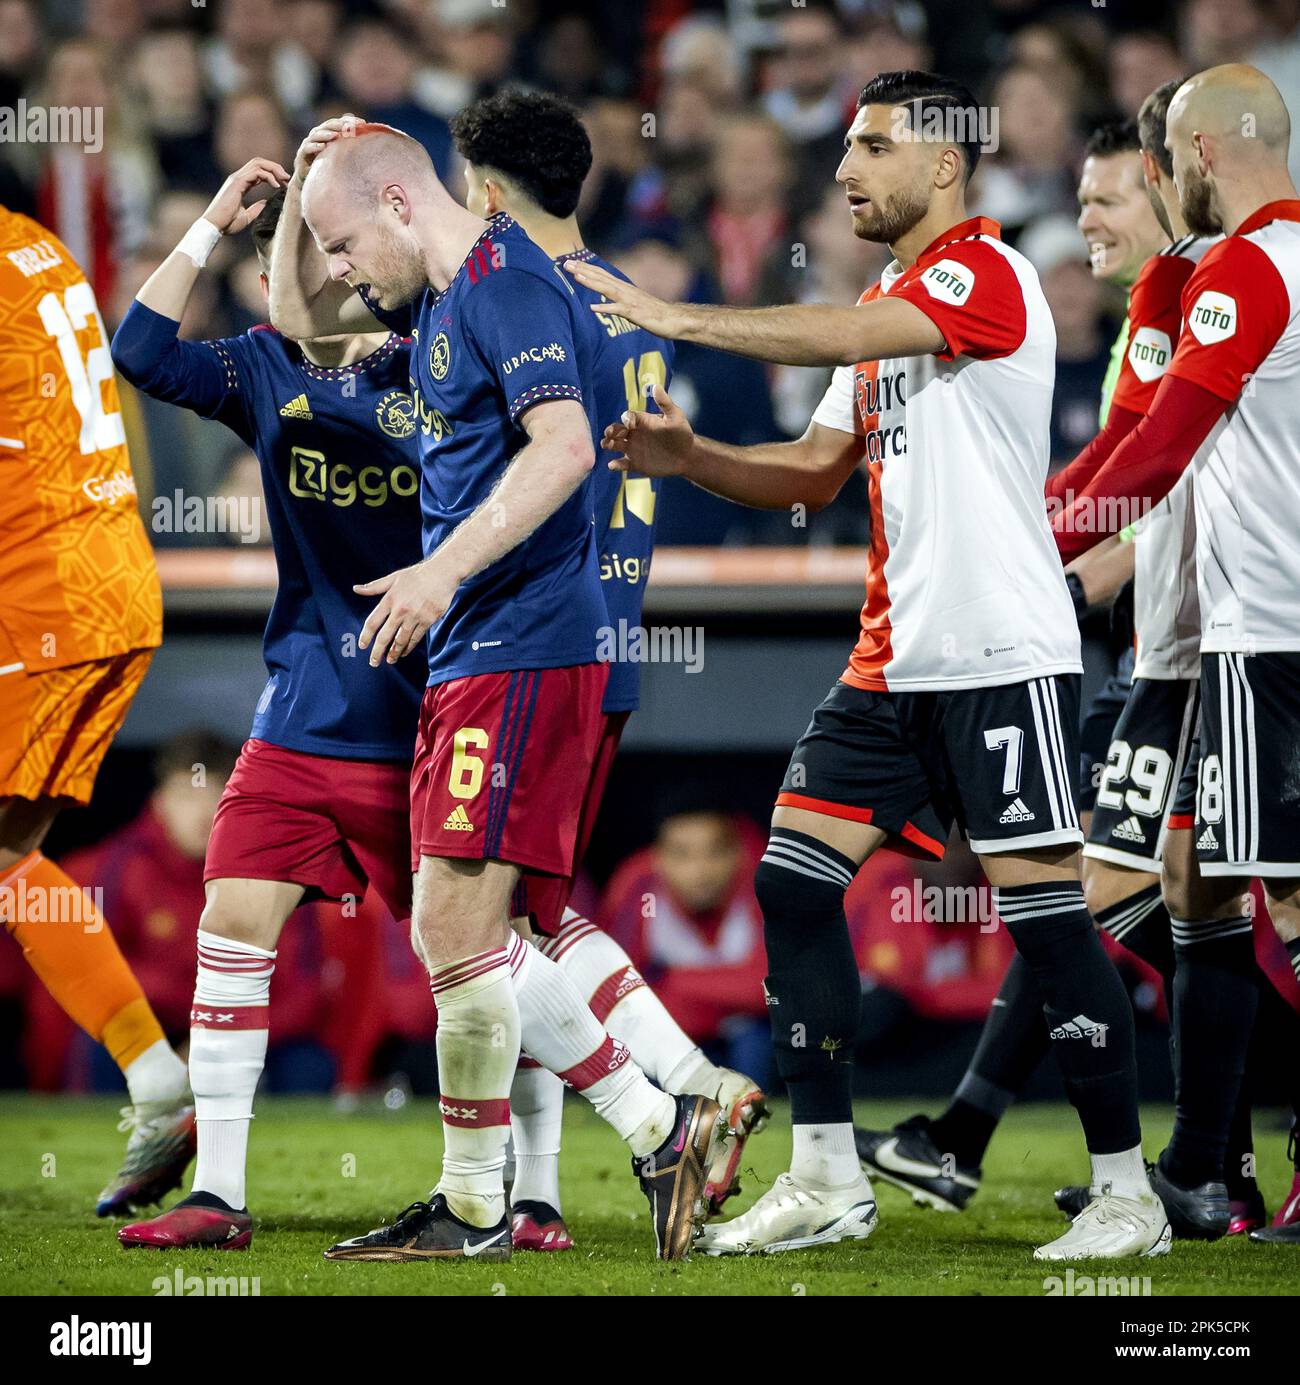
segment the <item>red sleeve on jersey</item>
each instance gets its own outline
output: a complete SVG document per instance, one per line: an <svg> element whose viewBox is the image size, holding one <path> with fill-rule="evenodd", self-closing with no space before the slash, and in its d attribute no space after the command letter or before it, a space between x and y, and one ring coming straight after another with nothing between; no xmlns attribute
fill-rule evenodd
<svg viewBox="0 0 1300 1385"><path fill-rule="evenodd" d="M1128 310L1129 334L1121 367L1112 396L1112 404L1142 415L1149 409L1161 379L1171 363L1182 325L1182 294L1196 267L1194 262L1181 255L1160 255L1148 261L1131 291Z"/></svg>
<svg viewBox="0 0 1300 1385"><path fill-rule="evenodd" d="M1184 328L1169 372L1230 402L1237 399L1248 381L1277 342L1290 317L1290 302L1286 287L1274 263L1259 246L1242 237L1230 237L1208 250L1183 293Z"/></svg>
<svg viewBox="0 0 1300 1385"><path fill-rule="evenodd" d="M985 240L973 239L944 246L939 257L919 275L892 288L888 296L902 298L920 308L943 334L947 349L934 353L940 360L951 360L962 354L977 359L993 359L1013 353L1023 342L1026 330L1026 306L1018 277L1006 257Z"/></svg>
<svg viewBox="0 0 1300 1385"><path fill-rule="evenodd" d="M1053 474L1048 480L1045 491L1046 499L1062 505L1066 504L1069 493L1079 494L1086 488L1117 447L1141 420L1142 414L1118 406L1112 401L1106 423L1094 438L1070 463ZM1057 506L1049 505L1049 510L1054 510Z"/></svg>
<svg viewBox="0 0 1300 1385"><path fill-rule="evenodd" d="M1173 374L1167 374L1146 417L1131 431L1073 505L1057 514L1051 525L1062 560L1065 564L1132 522L1166 496L1226 409L1225 399Z"/></svg>

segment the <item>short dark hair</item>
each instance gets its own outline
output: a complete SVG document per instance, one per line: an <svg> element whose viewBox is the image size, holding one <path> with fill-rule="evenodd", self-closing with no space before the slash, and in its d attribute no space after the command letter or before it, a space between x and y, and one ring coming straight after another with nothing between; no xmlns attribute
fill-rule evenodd
<svg viewBox="0 0 1300 1385"><path fill-rule="evenodd" d="M514 87L474 101L453 118L451 132L457 150L466 161L477 168L495 170L509 179L527 198L553 217L568 217L576 210L583 182L593 162L589 136L576 109L554 95Z"/></svg>
<svg viewBox="0 0 1300 1385"><path fill-rule="evenodd" d="M271 247L284 205L286 193L285 189L278 189L267 198L265 205L249 227L256 253L264 268L269 261Z"/></svg>
<svg viewBox="0 0 1300 1385"><path fill-rule="evenodd" d="M160 784L173 775L182 774L188 777L194 775L197 764L209 778L226 780L233 770L239 752L236 745L217 733L204 728L196 728L179 733L161 744L155 752L153 765L156 782Z"/></svg>
<svg viewBox="0 0 1300 1385"><path fill-rule="evenodd" d="M878 74L862 88L857 103L858 110L868 105L913 106L912 121L924 125L931 110L967 112L967 134L974 134L978 126L976 101L970 90L959 82L928 72L916 70L898 70ZM961 148L965 162L965 179L968 183L978 164L981 150L978 137L951 141Z"/></svg>
<svg viewBox="0 0 1300 1385"><path fill-rule="evenodd" d="M1137 122L1128 118L1115 118L1107 120L1096 126L1088 138L1084 147L1084 157L1107 157L1123 153L1138 153L1141 148Z"/></svg>
<svg viewBox="0 0 1300 1385"><path fill-rule="evenodd" d="M1175 93L1183 83L1183 79L1171 79L1150 93L1144 100L1140 109L1137 122L1142 150L1151 154L1166 177L1173 177L1173 160L1165 144L1168 108Z"/></svg>

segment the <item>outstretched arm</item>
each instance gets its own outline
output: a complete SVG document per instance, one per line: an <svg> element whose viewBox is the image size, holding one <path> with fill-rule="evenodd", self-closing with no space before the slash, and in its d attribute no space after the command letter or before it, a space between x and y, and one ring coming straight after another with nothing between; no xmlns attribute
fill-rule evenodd
<svg viewBox="0 0 1300 1385"><path fill-rule="evenodd" d="M884 297L850 307L803 305L745 309L665 302L598 267L583 261L567 261L564 267L577 281L602 294L607 301L591 307L595 313L624 317L657 334L775 363L795 365L850 365L863 360L926 355L942 351L946 344L943 334L925 312L901 298Z"/></svg>
<svg viewBox="0 0 1300 1385"><path fill-rule="evenodd" d="M601 446L620 455L608 464L613 469L654 476L681 475L714 495L757 508L780 511L801 503L816 512L833 500L863 455L862 438L812 421L804 435L795 442L737 446L695 435L684 413L658 385L653 394L660 413L641 411L625 413L620 421L606 429Z"/></svg>

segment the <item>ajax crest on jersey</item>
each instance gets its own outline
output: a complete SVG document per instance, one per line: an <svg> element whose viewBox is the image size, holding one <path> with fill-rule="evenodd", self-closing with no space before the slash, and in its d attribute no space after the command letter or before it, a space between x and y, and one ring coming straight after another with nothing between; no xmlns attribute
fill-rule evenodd
<svg viewBox="0 0 1300 1385"><path fill-rule="evenodd" d="M429 364L430 374L435 381L440 381L446 377L450 366L450 343L446 333L440 332L435 337L430 347Z"/></svg>
<svg viewBox="0 0 1300 1385"><path fill-rule="evenodd" d="M411 437L415 430L415 413L414 404L411 396L400 390L394 390L383 396L376 407L376 419L379 427L386 435L399 440Z"/></svg>

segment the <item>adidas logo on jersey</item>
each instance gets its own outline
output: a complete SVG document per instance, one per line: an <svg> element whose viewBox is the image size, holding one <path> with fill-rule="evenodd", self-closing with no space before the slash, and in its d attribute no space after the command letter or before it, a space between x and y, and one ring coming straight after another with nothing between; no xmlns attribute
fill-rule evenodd
<svg viewBox="0 0 1300 1385"><path fill-rule="evenodd" d="M1016 798L1004 811L999 819L1000 824L1009 824L1033 821L1035 817L1034 813L1030 811L1020 798Z"/></svg>
<svg viewBox="0 0 1300 1385"><path fill-rule="evenodd" d="M1135 816L1130 816L1111 830L1111 837L1136 844L1145 844L1145 837Z"/></svg>
<svg viewBox="0 0 1300 1385"><path fill-rule="evenodd" d="M310 420L314 417L308 403L306 394L302 393L282 406L279 411L280 416L291 419Z"/></svg>
<svg viewBox="0 0 1300 1385"><path fill-rule="evenodd" d="M450 831L472 832L475 826L470 820L463 805L458 804L447 817L443 824L443 830Z"/></svg>
<svg viewBox="0 0 1300 1385"><path fill-rule="evenodd" d="M1080 1014L1051 1030L1049 1036L1052 1039L1092 1038L1098 1035L1104 1035L1107 1026L1091 1020L1084 1015Z"/></svg>
<svg viewBox="0 0 1300 1385"><path fill-rule="evenodd" d="M1217 838L1213 831L1212 827L1207 826L1198 839L1196 844L1198 849L1205 850L1210 850L1217 849L1218 845Z"/></svg>

